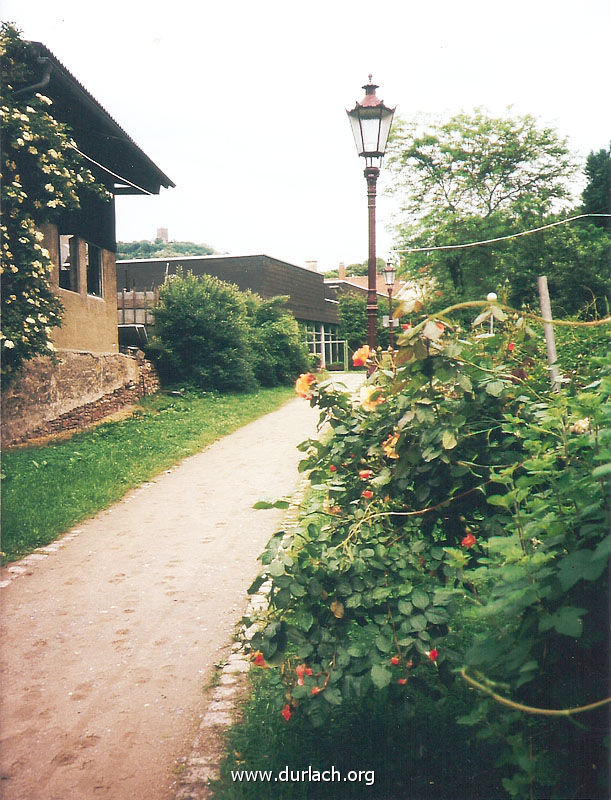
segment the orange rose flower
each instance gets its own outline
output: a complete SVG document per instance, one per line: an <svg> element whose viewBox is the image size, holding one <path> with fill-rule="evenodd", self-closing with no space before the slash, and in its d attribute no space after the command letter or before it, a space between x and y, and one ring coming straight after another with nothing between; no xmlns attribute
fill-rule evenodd
<svg viewBox="0 0 611 800"><path fill-rule="evenodd" d="M362 386L359 394L361 407L368 411L374 411L377 406L385 402L385 398L380 393L380 388L372 385L367 386ZM372 399L372 396L377 393L376 397Z"/></svg>
<svg viewBox="0 0 611 800"><path fill-rule="evenodd" d="M310 372L301 374L295 383L295 390L302 398L310 398L312 394L311 389L312 385L316 382L316 377Z"/></svg>
<svg viewBox="0 0 611 800"><path fill-rule="evenodd" d="M395 459L400 458L395 449L399 439L399 434L390 434L382 444L382 448L385 454L388 458Z"/></svg>
<svg viewBox="0 0 611 800"><path fill-rule="evenodd" d="M371 353L370 349L368 345L365 345L360 348L354 352L353 357L352 356L354 366L362 366L365 364Z"/></svg>

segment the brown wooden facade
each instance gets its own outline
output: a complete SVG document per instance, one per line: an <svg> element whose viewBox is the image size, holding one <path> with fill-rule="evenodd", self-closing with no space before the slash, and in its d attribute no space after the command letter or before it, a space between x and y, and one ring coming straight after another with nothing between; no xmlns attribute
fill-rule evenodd
<svg viewBox="0 0 611 800"><path fill-rule="evenodd" d="M265 255L245 256L207 256L130 260L117 261L117 291L150 291L162 285L168 276L175 275L178 268L196 275L208 274L235 285L242 290L250 290L265 298L276 296L288 296L287 306L297 321L323 323L329 326L337 326L337 302L327 294L323 274Z"/></svg>

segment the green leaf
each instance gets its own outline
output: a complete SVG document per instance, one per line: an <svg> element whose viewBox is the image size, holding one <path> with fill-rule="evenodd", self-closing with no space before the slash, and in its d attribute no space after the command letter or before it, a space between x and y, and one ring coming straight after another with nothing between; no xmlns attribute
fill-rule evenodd
<svg viewBox="0 0 611 800"><path fill-rule="evenodd" d="M611 462L604 464L597 467L593 470L592 475L595 478L599 478L604 477L611 474Z"/></svg>
<svg viewBox="0 0 611 800"><path fill-rule="evenodd" d="M415 607L420 609L424 609L428 607L429 603L429 598L426 593L419 589L414 589L410 596L411 601Z"/></svg>
<svg viewBox="0 0 611 800"><path fill-rule="evenodd" d="M592 581L597 579L603 572L606 566L606 558L597 558L593 551L587 550L578 550L565 557L560 563L558 569L558 576L562 589L565 591L582 579Z"/></svg>
<svg viewBox="0 0 611 800"><path fill-rule="evenodd" d="M390 670L380 665L376 664L371 667L371 679L375 687L379 689L382 689L389 685L392 678L392 675Z"/></svg>
<svg viewBox="0 0 611 800"><path fill-rule="evenodd" d="M581 616L586 613L586 609L566 606L561 608L556 612L548 617L541 620L539 627L542 631L549 630L552 626L559 633L576 638L581 636L583 628L583 623Z"/></svg>
<svg viewBox="0 0 611 800"><path fill-rule="evenodd" d="M457 444L457 440L453 432L445 430L442 435L442 445L444 449L449 450L455 448Z"/></svg>
<svg viewBox="0 0 611 800"><path fill-rule="evenodd" d="M473 392L473 388L471 380L469 376L463 373L458 376L458 382L461 387L465 391L471 393Z"/></svg>
<svg viewBox="0 0 611 800"><path fill-rule="evenodd" d="M272 501L259 501L252 506L253 508L258 510L275 508L280 509L288 509L290 504L289 501L279 499Z"/></svg>
<svg viewBox="0 0 611 800"><path fill-rule="evenodd" d="M398 605L398 609L399 613L409 616L411 613L413 608L412 603L408 600L399 600Z"/></svg>
<svg viewBox="0 0 611 800"><path fill-rule="evenodd" d="M338 706L342 704L343 700L342 695L339 689L334 687L327 687L322 693L322 698L332 705Z"/></svg>
<svg viewBox="0 0 611 800"><path fill-rule="evenodd" d="M491 395L495 397L499 397L502 393L504 389L504 382L496 380L498 381L492 381L486 384L486 392Z"/></svg>
<svg viewBox="0 0 611 800"><path fill-rule="evenodd" d="M427 621L424 615L422 614L411 617L410 621L413 629L418 631L423 630L427 627Z"/></svg>
<svg viewBox="0 0 611 800"><path fill-rule="evenodd" d="M268 567L267 572L273 577L277 577L284 574L285 571L283 563L275 559Z"/></svg>
<svg viewBox="0 0 611 800"><path fill-rule="evenodd" d="M305 632L309 631L315 621L312 613L303 608L299 608L293 616L292 621L296 627Z"/></svg>

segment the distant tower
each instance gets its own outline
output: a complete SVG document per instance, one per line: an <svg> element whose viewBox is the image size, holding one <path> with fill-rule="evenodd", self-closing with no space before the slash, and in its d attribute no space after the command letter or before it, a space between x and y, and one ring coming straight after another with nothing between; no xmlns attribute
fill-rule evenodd
<svg viewBox="0 0 611 800"><path fill-rule="evenodd" d="M156 239L160 239L163 243L167 244L168 242L168 229L166 228L157 228L157 232Z"/></svg>

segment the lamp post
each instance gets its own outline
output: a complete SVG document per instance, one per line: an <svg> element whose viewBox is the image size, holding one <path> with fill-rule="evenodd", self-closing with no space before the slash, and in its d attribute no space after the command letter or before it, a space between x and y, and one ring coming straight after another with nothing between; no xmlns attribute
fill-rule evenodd
<svg viewBox="0 0 611 800"><path fill-rule="evenodd" d="M396 274L396 269L390 260L383 271L384 279L387 288L389 300L389 341L391 350L394 350L394 322L392 308L392 295Z"/></svg>
<svg viewBox="0 0 611 800"><path fill-rule="evenodd" d="M369 242L368 257L367 335L367 343L372 351L377 347L377 276L375 228L376 186L381 164L385 151L395 109L387 107L376 95L375 90L379 87L372 83L371 73L368 84L364 85L365 96L361 102L357 102L354 109L347 111L359 156L365 158L365 168L364 173L367 184L368 210L368 238Z"/></svg>

